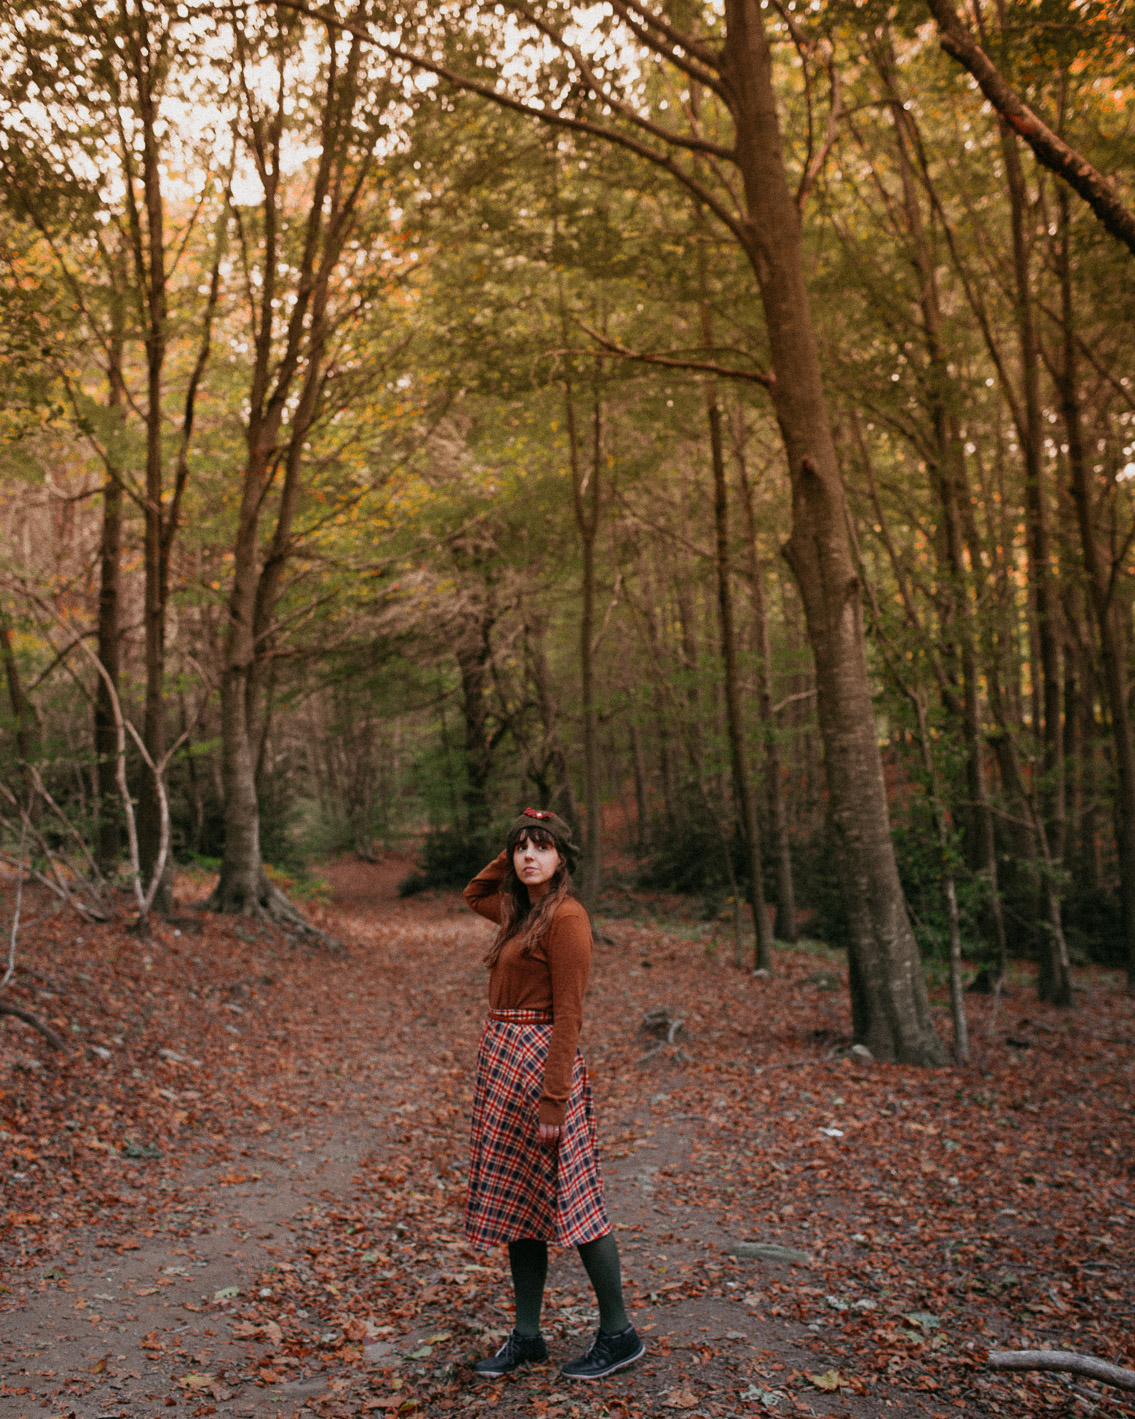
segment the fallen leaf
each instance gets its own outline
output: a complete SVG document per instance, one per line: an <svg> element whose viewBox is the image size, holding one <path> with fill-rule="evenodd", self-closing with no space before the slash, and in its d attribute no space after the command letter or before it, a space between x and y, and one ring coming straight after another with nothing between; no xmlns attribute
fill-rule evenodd
<svg viewBox="0 0 1135 1419"><path fill-rule="evenodd" d="M216 1382L215 1377L204 1373L189 1373L176 1379L176 1383L191 1392L200 1392L211 1389Z"/></svg>
<svg viewBox="0 0 1135 1419"><path fill-rule="evenodd" d="M835 1391L842 1387L847 1385L847 1381L841 1374L839 1370L833 1369L821 1374L807 1376L809 1382L817 1388L824 1391Z"/></svg>
<svg viewBox="0 0 1135 1419"><path fill-rule="evenodd" d="M689 1388L681 1388L671 1391L663 1401L663 1407L678 1409L686 1409L694 1407L698 1402L698 1395Z"/></svg>
<svg viewBox="0 0 1135 1419"><path fill-rule="evenodd" d="M941 1327L941 1320L936 1314L925 1311L918 1311L904 1314L904 1319L924 1329L934 1329Z"/></svg>

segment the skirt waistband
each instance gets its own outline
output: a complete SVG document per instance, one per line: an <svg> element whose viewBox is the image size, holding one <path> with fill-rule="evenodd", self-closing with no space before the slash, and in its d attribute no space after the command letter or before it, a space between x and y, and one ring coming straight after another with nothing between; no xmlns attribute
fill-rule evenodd
<svg viewBox="0 0 1135 1419"><path fill-rule="evenodd" d="M517 1024L551 1024L555 1021L553 1014L550 1010L530 1009L490 1009L487 1016L488 1020L500 1023Z"/></svg>

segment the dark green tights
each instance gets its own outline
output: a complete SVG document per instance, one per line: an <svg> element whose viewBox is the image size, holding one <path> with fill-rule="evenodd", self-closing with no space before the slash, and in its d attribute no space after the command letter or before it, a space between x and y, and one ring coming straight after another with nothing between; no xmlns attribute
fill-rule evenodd
<svg viewBox="0 0 1135 1419"><path fill-rule="evenodd" d="M577 1249L595 1293L598 1304L600 1329L607 1334L619 1334L630 1324L623 1302L619 1253L613 1232L598 1239L579 1245ZM510 1265L515 1295L517 1333L523 1336L534 1336L540 1333L540 1319L548 1262L546 1242L527 1239L508 1243Z"/></svg>

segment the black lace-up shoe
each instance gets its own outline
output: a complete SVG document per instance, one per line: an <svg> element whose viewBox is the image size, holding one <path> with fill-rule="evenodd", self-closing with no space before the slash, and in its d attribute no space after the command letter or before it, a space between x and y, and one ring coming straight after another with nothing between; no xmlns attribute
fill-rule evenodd
<svg viewBox="0 0 1135 1419"><path fill-rule="evenodd" d="M646 1349L645 1344L632 1325L619 1333L612 1335L599 1331L594 1342L585 1355L564 1365L561 1369L561 1374L572 1379L596 1380L607 1376L633 1363L642 1357Z"/></svg>
<svg viewBox="0 0 1135 1419"><path fill-rule="evenodd" d="M547 1360L547 1350L544 1338L540 1334L530 1337L519 1335L514 1329L496 1354L476 1362L472 1368L475 1374L490 1377L498 1377L531 1363Z"/></svg>

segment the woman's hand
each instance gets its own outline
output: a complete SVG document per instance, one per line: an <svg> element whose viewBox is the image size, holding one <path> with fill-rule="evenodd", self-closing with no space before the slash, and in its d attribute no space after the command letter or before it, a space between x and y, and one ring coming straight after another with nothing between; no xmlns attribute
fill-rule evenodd
<svg viewBox="0 0 1135 1419"><path fill-rule="evenodd" d="M538 1122L538 1139L541 1144L555 1144L561 1139L562 1126Z"/></svg>

